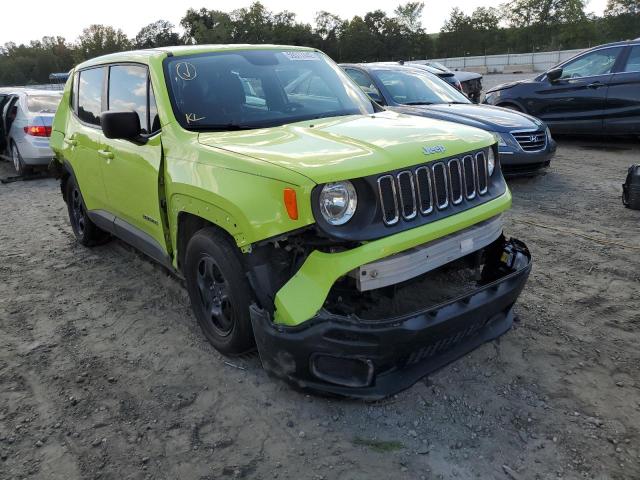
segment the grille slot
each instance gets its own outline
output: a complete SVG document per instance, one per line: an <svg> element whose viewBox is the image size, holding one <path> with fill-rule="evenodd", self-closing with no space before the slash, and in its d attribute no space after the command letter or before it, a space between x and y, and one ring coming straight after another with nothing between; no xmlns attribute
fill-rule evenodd
<svg viewBox="0 0 640 480"><path fill-rule="evenodd" d="M404 170L380 176L377 181L379 200L382 212L383 220L386 225L394 225L402 219L408 221L417 217L419 212L423 217L432 214L436 209L441 210L462 204L465 200L470 201L488 192L489 182L487 158L483 151L444 161L439 161L419 166L413 170Z"/></svg>
<svg viewBox="0 0 640 480"><path fill-rule="evenodd" d="M422 215L427 215L431 213L434 208L433 204L432 185L431 175L429 169L425 166L417 168L415 172L417 188L418 188L419 208Z"/></svg>
<svg viewBox="0 0 640 480"><path fill-rule="evenodd" d="M377 180L384 223L388 225L392 225L398 222L399 218L398 203L394 178L390 175L384 175Z"/></svg>
<svg viewBox="0 0 640 480"><path fill-rule="evenodd" d="M488 186L488 170L487 161L485 156L483 152L476 153L475 161L478 180L478 194L482 195L487 192Z"/></svg>
<svg viewBox="0 0 640 480"><path fill-rule="evenodd" d="M534 131L520 132L511 132L512 135L519 145L525 152L533 152L543 150L546 146L547 139L546 132L539 130Z"/></svg>
<svg viewBox="0 0 640 480"><path fill-rule="evenodd" d="M475 198L476 194L476 170L474 164L472 155L468 155L463 158L462 162L463 178L465 190L465 195L467 199L471 199Z"/></svg>
<svg viewBox="0 0 640 480"><path fill-rule="evenodd" d="M404 219L409 220L415 218L417 214L415 187L413 175L410 171L403 171L397 174L397 177L399 189L400 202L402 215Z"/></svg>
<svg viewBox="0 0 640 480"><path fill-rule="evenodd" d="M447 207L449 203L448 197L449 197L446 168L443 163L437 163L433 165L432 170L434 178L434 185L436 205L439 209L443 209Z"/></svg>
<svg viewBox="0 0 640 480"><path fill-rule="evenodd" d="M454 205L457 205L461 203L463 199L463 181L461 167L459 159L453 159L448 161L449 179L449 184L451 196L451 200Z"/></svg>

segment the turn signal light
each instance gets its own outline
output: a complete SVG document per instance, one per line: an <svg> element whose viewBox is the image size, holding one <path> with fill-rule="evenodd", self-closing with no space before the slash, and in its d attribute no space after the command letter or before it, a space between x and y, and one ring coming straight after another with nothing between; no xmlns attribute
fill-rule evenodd
<svg viewBox="0 0 640 480"><path fill-rule="evenodd" d="M24 126L24 132L28 135L38 137L50 137L52 129L51 126L30 125L32 126Z"/></svg>
<svg viewBox="0 0 640 480"><path fill-rule="evenodd" d="M298 208L297 204L296 191L291 188L285 188L283 194L284 192L284 202L289 218L293 220L298 220Z"/></svg>

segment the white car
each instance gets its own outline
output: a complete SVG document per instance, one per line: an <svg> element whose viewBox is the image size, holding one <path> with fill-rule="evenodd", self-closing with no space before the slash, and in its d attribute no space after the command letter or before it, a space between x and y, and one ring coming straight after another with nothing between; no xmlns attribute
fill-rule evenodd
<svg viewBox="0 0 640 480"><path fill-rule="evenodd" d="M49 140L54 115L62 97L63 92L21 88L2 88L0 92L0 149L12 162L16 171L20 175L28 173L33 167L47 165L53 157L53 153L49 145Z"/></svg>

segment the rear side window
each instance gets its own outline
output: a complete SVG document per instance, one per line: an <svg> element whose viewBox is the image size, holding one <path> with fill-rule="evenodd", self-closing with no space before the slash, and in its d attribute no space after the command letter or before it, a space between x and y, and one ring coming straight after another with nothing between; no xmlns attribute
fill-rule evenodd
<svg viewBox="0 0 640 480"><path fill-rule="evenodd" d="M109 81L108 110L131 111L135 111L139 117L141 129L141 133L145 134L149 132L148 128L147 105L147 92L148 76L146 67L137 65L115 65L110 68Z"/></svg>
<svg viewBox="0 0 640 480"><path fill-rule="evenodd" d="M632 46L626 65L623 71L626 72L640 72L640 46Z"/></svg>
<svg viewBox="0 0 640 480"><path fill-rule="evenodd" d="M95 125L100 125L100 116L102 109L101 101L102 97L104 73L102 68L95 68L82 71L79 74L78 97L78 109L77 113L79 118L83 121Z"/></svg>
<svg viewBox="0 0 640 480"><path fill-rule="evenodd" d="M62 96L54 95L40 96L28 95L27 98L27 107L29 112L36 113L55 113L60 102Z"/></svg>

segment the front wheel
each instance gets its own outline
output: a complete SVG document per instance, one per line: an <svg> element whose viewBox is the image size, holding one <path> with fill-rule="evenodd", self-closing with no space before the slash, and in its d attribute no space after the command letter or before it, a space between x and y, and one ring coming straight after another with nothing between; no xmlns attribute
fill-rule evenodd
<svg viewBox="0 0 640 480"><path fill-rule="evenodd" d="M208 341L223 354L236 355L244 353L254 348L255 344L251 325L249 309L252 299L252 293L236 248L223 233L212 227L207 227L195 233L187 245L184 268L185 279L193 310L199 324Z"/></svg>

